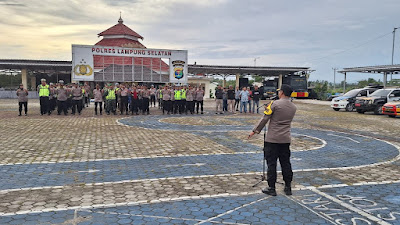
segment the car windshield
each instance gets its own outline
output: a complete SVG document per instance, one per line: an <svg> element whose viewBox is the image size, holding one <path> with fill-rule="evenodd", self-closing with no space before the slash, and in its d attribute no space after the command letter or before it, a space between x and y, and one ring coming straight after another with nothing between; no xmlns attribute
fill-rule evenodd
<svg viewBox="0 0 400 225"><path fill-rule="evenodd" d="M380 89L382 90L378 90L371 94L370 97L377 97L386 96L392 91L390 90Z"/></svg>
<svg viewBox="0 0 400 225"><path fill-rule="evenodd" d="M360 89L356 89L352 90L343 95L345 97L351 97L355 96L359 93Z"/></svg>

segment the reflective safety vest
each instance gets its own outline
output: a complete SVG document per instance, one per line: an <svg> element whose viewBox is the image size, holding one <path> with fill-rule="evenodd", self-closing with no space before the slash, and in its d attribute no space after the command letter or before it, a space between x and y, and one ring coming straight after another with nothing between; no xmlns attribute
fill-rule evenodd
<svg viewBox="0 0 400 225"><path fill-rule="evenodd" d="M160 95L159 93L160 99L164 98L163 97L162 90L159 90Z"/></svg>
<svg viewBox="0 0 400 225"><path fill-rule="evenodd" d="M50 94L49 85L46 84L45 86L41 85L39 85L39 96L42 97L49 97Z"/></svg>
<svg viewBox="0 0 400 225"><path fill-rule="evenodd" d="M116 98L115 91L113 90L108 90L108 93L106 97L107 100L115 100Z"/></svg>
<svg viewBox="0 0 400 225"><path fill-rule="evenodd" d="M186 99L186 90L181 90L182 94L182 98L181 96L182 99Z"/></svg>
<svg viewBox="0 0 400 225"><path fill-rule="evenodd" d="M182 92L180 90L176 90L174 95L174 99L177 100L181 100L182 98Z"/></svg>

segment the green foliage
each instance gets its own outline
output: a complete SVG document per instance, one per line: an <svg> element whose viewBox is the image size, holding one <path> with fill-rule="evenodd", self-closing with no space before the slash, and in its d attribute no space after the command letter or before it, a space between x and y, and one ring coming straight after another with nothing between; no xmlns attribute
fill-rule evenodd
<svg viewBox="0 0 400 225"><path fill-rule="evenodd" d="M358 81L357 87L360 88L362 88L371 84L378 84L383 85L383 82L380 82L380 80L378 81L372 78L367 79L369 80L362 80Z"/></svg>
<svg viewBox="0 0 400 225"><path fill-rule="evenodd" d="M314 90L318 96L318 99L325 100L327 98L328 86L328 82L326 81L322 81L316 80L318 81L312 82L312 83Z"/></svg>
<svg viewBox="0 0 400 225"><path fill-rule="evenodd" d="M22 79L21 74L17 75L2 75L4 74L0 75L0 88L11 89L17 89L19 85L22 81Z"/></svg>

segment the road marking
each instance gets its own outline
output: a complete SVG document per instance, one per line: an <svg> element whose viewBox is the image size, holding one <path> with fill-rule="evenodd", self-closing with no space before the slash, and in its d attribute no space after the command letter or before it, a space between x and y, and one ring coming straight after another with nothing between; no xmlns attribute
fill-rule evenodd
<svg viewBox="0 0 400 225"><path fill-rule="evenodd" d="M292 197L285 195L286 197L294 202L307 209L318 216L324 219L325 220L326 220L333 224L337 224L336 223L327 217L324 217L326 216L320 214L309 207L305 205L299 201L298 201Z"/></svg>
<svg viewBox="0 0 400 225"><path fill-rule="evenodd" d="M350 140L356 143L360 143L360 142L355 140L351 138L342 136L329 133L326 135L333 136L343 138Z"/></svg>
<svg viewBox="0 0 400 225"><path fill-rule="evenodd" d="M254 201L243 205L235 208L231 210L226 211L226 212L210 218L206 220L196 224L199 224L197 225L201 224L206 223L223 216L229 214L233 212L241 209L251 205L267 199L271 197L269 196L267 197L263 197L265 198L259 199Z"/></svg>
<svg viewBox="0 0 400 225"><path fill-rule="evenodd" d="M372 182L361 182L350 184L340 184L324 185L316 187L312 186L308 186L304 187L304 189L315 188L319 189L336 188L342 187L355 186L373 185L391 184L396 184L400 183L400 180L393 180L395 181L390 181Z"/></svg>
<svg viewBox="0 0 400 225"><path fill-rule="evenodd" d="M86 171L74 171L70 173L93 173L101 171L99 170L88 170ZM68 171L65 171L61 172L49 173L49 175L54 175L67 174L70 172Z"/></svg>
<svg viewBox="0 0 400 225"><path fill-rule="evenodd" d="M168 168L173 167L177 167L192 166L203 166L207 164L205 163L197 163L193 164L180 164L170 165L166 165L164 166Z"/></svg>
<svg viewBox="0 0 400 225"><path fill-rule="evenodd" d="M126 206L145 205L157 203L176 201L194 200L210 198L231 197L237 197L250 195L255 194L259 194L261 191L255 191L253 192L244 192L236 194L231 194L227 193L212 195L188 196L179 197L175 198L162 198L155 200L144 200L133 202L114 203L108 204L96 204L89 206L76 206L60 208L55 207L42 209L43 210L33 210L19 211L11 213L4 213L0 212L0 216L9 216L31 214L35 214L47 212L54 212L70 210L76 210L102 208L109 208L113 207Z"/></svg>
<svg viewBox="0 0 400 225"><path fill-rule="evenodd" d="M311 188L308 190L310 190L338 204L347 209L359 214L360 215L365 217L379 224L384 225L389 225L391 224L387 222L364 211L357 208L334 197L327 194L315 188Z"/></svg>

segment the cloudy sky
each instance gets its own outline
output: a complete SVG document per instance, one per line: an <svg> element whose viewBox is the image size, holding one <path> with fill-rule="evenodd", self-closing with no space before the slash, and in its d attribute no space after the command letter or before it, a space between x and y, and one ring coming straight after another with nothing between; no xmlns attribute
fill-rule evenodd
<svg viewBox="0 0 400 225"><path fill-rule="evenodd" d="M264 0L95 0L88 1L72 0L0 0L0 59L36 59L71 60L71 44L85 44L92 45L99 41L97 34L117 23L120 11L125 24L144 37L143 44L149 48L184 49L189 50L189 63L252 66L256 57L258 66L308 66L316 70L311 76L312 80L326 80L333 81L333 68L373 65L391 64L392 40L392 28L400 26L400 0L284 0L280 1ZM398 29L394 62L400 64L400 29ZM359 74L348 75L350 82L362 79L367 75ZM338 74L337 83L344 77ZM381 79L379 75L372 76Z"/></svg>

